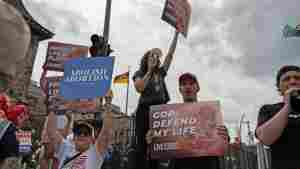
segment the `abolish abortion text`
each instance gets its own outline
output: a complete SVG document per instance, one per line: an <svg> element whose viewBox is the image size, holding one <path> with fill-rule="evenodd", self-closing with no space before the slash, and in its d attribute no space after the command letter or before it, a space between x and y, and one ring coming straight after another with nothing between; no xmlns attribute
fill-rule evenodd
<svg viewBox="0 0 300 169"><path fill-rule="evenodd" d="M71 76L69 76L65 77L65 82L92 82L102 80L108 80L110 79L108 73L108 71L104 68L92 68L94 69L78 70L72 70L71 72Z"/></svg>

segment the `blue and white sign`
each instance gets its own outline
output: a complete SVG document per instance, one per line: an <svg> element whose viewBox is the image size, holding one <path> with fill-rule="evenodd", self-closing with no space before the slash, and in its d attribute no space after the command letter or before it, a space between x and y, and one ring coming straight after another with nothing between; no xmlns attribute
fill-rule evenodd
<svg viewBox="0 0 300 169"><path fill-rule="evenodd" d="M105 95L111 86L112 76L114 64L114 57L95 57L91 58L82 58L74 59L69 61L64 64L64 79L60 85L60 93L64 98L69 100L80 99L86 99L93 98Z"/></svg>

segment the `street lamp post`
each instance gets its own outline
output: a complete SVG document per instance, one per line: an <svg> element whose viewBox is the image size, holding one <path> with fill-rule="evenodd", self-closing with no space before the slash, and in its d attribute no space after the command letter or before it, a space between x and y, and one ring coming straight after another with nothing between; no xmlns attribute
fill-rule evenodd
<svg viewBox="0 0 300 169"><path fill-rule="evenodd" d="M104 26L103 35L105 44L109 43L108 42L109 36L110 25L111 11L111 6L112 0L106 0L106 6L105 17Z"/></svg>
<svg viewBox="0 0 300 169"><path fill-rule="evenodd" d="M96 34L93 34L91 37L92 45L90 48L90 53L92 57L101 56L109 56L110 53L114 51L110 48L110 44L108 42L109 38L110 24L111 12L111 8L112 0L106 0L106 5L105 16L104 25L103 36L100 36Z"/></svg>

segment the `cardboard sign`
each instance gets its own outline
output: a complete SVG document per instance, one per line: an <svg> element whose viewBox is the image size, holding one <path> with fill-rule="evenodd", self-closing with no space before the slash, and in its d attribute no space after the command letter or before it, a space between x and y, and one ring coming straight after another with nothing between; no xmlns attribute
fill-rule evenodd
<svg viewBox="0 0 300 169"><path fill-rule="evenodd" d="M67 111L75 112L97 112L97 100L95 99L88 99L68 100L64 99L60 94L60 83L63 79L63 77L62 76L59 76L55 77L47 77L48 86L47 101L48 111L53 111L57 113L58 114L63 114Z"/></svg>
<svg viewBox="0 0 300 169"><path fill-rule="evenodd" d="M89 56L88 55L89 48L86 46L77 45L73 44L69 44L57 42L49 42L48 45L47 53L46 58L46 62L43 68L47 70L59 71L63 71L64 69L64 63L69 60L77 58L85 57Z"/></svg>
<svg viewBox="0 0 300 169"><path fill-rule="evenodd" d="M174 27L186 37L187 37L190 19L191 17L191 6L188 0L166 0L166 1L162 16L161 18L168 23Z"/></svg>
<svg viewBox="0 0 300 169"><path fill-rule="evenodd" d="M216 125L223 125L222 115L219 102L215 101L207 101L207 102L161 105L151 106L150 117L150 127L154 132L154 138L150 147L151 157L154 159L181 158L189 157L210 156L220 156L224 154L226 143L221 136L217 134Z"/></svg>
<svg viewBox="0 0 300 169"><path fill-rule="evenodd" d="M60 85L60 95L69 100L80 99L92 99L98 97L105 96L111 86L114 62L114 57L95 57L93 58L86 58L74 59L69 61L65 63L64 75L64 79Z"/></svg>

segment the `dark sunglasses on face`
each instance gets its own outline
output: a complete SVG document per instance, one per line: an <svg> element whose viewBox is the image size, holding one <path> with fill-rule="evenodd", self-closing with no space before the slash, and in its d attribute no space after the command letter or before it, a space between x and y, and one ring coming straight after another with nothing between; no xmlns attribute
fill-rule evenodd
<svg viewBox="0 0 300 169"><path fill-rule="evenodd" d="M88 127L80 127L82 126L73 128L73 132L74 136L83 136L87 137L88 136L92 136L92 129L91 129Z"/></svg>

